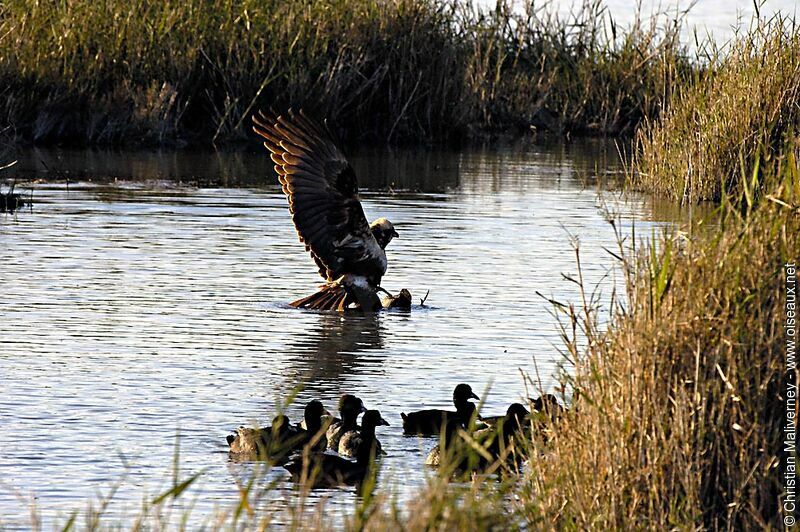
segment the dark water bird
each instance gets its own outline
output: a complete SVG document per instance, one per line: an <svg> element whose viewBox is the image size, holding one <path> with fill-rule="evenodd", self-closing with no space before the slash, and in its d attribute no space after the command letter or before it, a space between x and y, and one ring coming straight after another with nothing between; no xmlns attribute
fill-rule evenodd
<svg viewBox="0 0 800 532"><path fill-rule="evenodd" d="M523 446L516 445L520 438L524 438L526 433L525 429L530 413L521 403L514 403L508 407L505 417L494 428L494 435L490 438L488 443L485 447L494 460L503 459L508 462L521 463L525 458L523 450Z"/></svg>
<svg viewBox="0 0 800 532"><path fill-rule="evenodd" d="M310 442L314 442L314 449L324 450L328 444L322 429L323 425L321 418L326 412L321 402L317 400L311 400L304 409L304 419L307 428L303 430L298 427L292 427L287 416L279 415L273 419L271 427L261 429L245 427L239 427L234 435L227 435L226 440L230 446L230 451L237 459L248 460L269 460L277 463L286 458L291 453L301 449Z"/></svg>
<svg viewBox="0 0 800 532"><path fill-rule="evenodd" d="M555 395L547 393L531 401L531 404L534 411L546 414L554 421L556 421L562 416L565 411L564 407L560 405Z"/></svg>
<svg viewBox="0 0 800 532"><path fill-rule="evenodd" d="M366 412L363 402L360 398L350 394L345 394L340 397L339 404L339 411L341 419L336 421L331 424L327 431L328 447L334 451L338 451L340 441L343 435L349 432L358 430L357 418L361 413Z"/></svg>
<svg viewBox="0 0 800 532"><path fill-rule="evenodd" d="M438 435L448 419L457 419L465 429L472 421L473 417L477 417L475 405L469 399L479 399L468 384L461 383L457 385L453 393L453 402L456 408L456 412L438 409L431 409L412 412L408 414L402 413L404 435Z"/></svg>
<svg viewBox="0 0 800 532"><path fill-rule="evenodd" d="M448 421L437 445L427 455L425 464L433 467L448 466L448 472L456 473L463 472L484 472L499 460L505 463L519 465L525 457L522 448L515 444L524 433L525 421L529 413L522 404L514 403L508 408L506 413L497 425L476 431L468 436L472 441L468 443L461 435L462 426L454 420Z"/></svg>
<svg viewBox="0 0 800 532"><path fill-rule="evenodd" d="M438 467L446 466L446 473L452 473L477 472L484 471L501 457L505 458L508 453L506 452L520 426L515 420L520 418L524 412L515 410L518 405L510 407L508 417L504 416L504 420L499 422L497 427L489 427L470 434L464 431L460 423L452 419L447 421L446 425L441 434L439 443L433 447L426 457L425 464L429 466Z"/></svg>
<svg viewBox="0 0 800 532"><path fill-rule="evenodd" d="M356 485L361 484L373 470L377 453L377 439L375 435L376 426L388 425L377 410L367 410L362 420L362 442L359 446L354 461L332 453L318 454L304 453L284 465L291 474L294 481L299 482L311 487L329 487L341 485Z"/></svg>
<svg viewBox="0 0 800 532"><path fill-rule="evenodd" d="M479 432L486 430L498 425L498 423L506 419L506 414L501 415L487 416L481 416L482 427L481 425ZM526 416L530 416L530 412L525 408ZM514 404L519 404L518 402Z"/></svg>
<svg viewBox="0 0 800 532"><path fill-rule="evenodd" d="M466 451L463 440L459 436L458 431L463 428L460 422L454 418L447 421L440 437L440 442L435 445L428 454L425 461L425 465L437 467L441 465L446 459L462 461L465 456L463 456ZM454 464L456 469L461 469L461 463Z"/></svg>
<svg viewBox="0 0 800 532"><path fill-rule="evenodd" d="M367 410L364 415L364 419L376 420L377 425L373 426L373 424L362 420L362 426L360 430L353 430L342 434L338 447L338 453L343 456L350 457L357 457L362 447L366 445L375 448L375 456L385 454L382 449L381 445L375 434L375 426L382 425L389 426L388 422L381 418L379 412L375 410Z"/></svg>
<svg viewBox="0 0 800 532"><path fill-rule="evenodd" d="M298 450L307 444L311 444L315 450L324 451L327 447L327 441L326 434L327 426L323 418L330 418L330 414L318 400L312 400L306 406L304 412L304 418L305 430L298 429L299 442L295 445L293 450Z"/></svg>
<svg viewBox="0 0 800 532"><path fill-rule="evenodd" d="M13 213L27 204L20 194L14 194L13 189L7 193L0 192L0 213Z"/></svg>
<svg viewBox="0 0 800 532"><path fill-rule="evenodd" d="M360 202L355 171L337 146L328 128L311 119L302 111L295 113L291 110L284 115L260 112L253 116L254 131L265 139L264 145L270 152L282 188L288 199L290 212L300 239L316 263L325 282L319 291L312 295L293 302L292 306L302 308L343 311L351 306L366 311L375 311L383 308L377 292L382 290L380 282L387 269L386 245L398 235L391 222L381 217L369 224Z"/></svg>
<svg viewBox="0 0 800 532"><path fill-rule="evenodd" d="M562 415L565 410L559 403L556 397L552 394L547 393L535 399L527 398L533 412L551 417L555 421ZM505 415L497 415L495 416L481 416L481 422L485 425L494 426L501 420L505 419Z"/></svg>
<svg viewBox="0 0 800 532"><path fill-rule="evenodd" d="M403 289L396 295L391 295L385 296L382 300L382 306L386 309L393 309L407 311L411 310L412 300L411 294L407 289Z"/></svg>

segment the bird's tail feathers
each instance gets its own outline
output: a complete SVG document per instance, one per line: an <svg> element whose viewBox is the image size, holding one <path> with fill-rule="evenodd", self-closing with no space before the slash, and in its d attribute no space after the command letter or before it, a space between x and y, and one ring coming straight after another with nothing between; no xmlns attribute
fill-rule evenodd
<svg viewBox="0 0 800 532"><path fill-rule="evenodd" d="M318 292L306 297L290 303L291 307L319 310L326 310L343 311L352 302L348 296L348 293L342 285L338 283L331 283L322 286Z"/></svg>

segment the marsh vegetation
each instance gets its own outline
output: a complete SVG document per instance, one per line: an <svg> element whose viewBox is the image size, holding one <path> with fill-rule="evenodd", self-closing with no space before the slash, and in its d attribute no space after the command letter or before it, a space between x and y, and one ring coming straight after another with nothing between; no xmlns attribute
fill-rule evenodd
<svg viewBox="0 0 800 532"><path fill-rule="evenodd" d="M216 144L248 138L250 116L259 106L303 106L332 122L345 137L374 143L395 142L428 143L450 139L539 130L560 133L629 133L644 118L658 116L675 83L690 78L693 68L678 40L680 22L646 20L628 28L616 27L599 1L587 2L571 16L559 16L553 5L536 3L523 12L512 8L510 2L499 2L494 9L479 9L472 3L455 0L433 1L325 0L321 2L244 1L99 3L83 0L55 3L11 0L0 7L0 78L5 92L0 121L15 126L18 139L39 143L130 144Z"/></svg>

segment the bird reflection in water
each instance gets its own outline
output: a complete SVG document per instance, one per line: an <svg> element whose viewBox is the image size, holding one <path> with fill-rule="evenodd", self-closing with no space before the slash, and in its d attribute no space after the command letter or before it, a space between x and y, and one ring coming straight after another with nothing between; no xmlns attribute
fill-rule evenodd
<svg viewBox="0 0 800 532"><path fill-rule="evenodd" d="M380 313L321 313L315 316L318 319L311 330L289 342L291 357L286 364L286 381L294 386L299 386L307 392L314 390L329 396L336 389L351 375L356 375L360 379L373 372L375 367L384 359L383 348L385 329Z"/></svg>

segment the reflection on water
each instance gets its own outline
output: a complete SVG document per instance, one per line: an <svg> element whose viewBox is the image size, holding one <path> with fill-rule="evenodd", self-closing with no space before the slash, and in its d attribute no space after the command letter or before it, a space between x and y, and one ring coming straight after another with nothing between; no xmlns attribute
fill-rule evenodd
<svg viewBox="0 0 800 532"><path fill-rule="evenodd" d="M386 332L381 322L382 315L361 315L343 316L336 314L320 313L313 316L315 322L306 334L290 339L287 348L290 354L286 362L284 372L287 382L300 386L310 391L323 390L342 381L345 375L358 374L366 371L365 367L378 366L383 358L384 336Z"/></svg>
<svg viewBox="0 0 800 532"><path fill-rule="evenodd" d="M480 165L481 182L493 191L512 190L528 180L506 167L509 163L534 164L555 177L575 173L579 175L618 174L618 148L614 140L588 139L576 144L531 145L530 141L518 141L498 152L497 148L473 149L469 151L418 149L364 149L348 152L362 188L386 191L427 192L448 192L477 182L461 183L461 171L465 164L470 170ZM142 189L141 183L158 182L159 187L177 191L186 186L253 187L278 188L272 172L273 163L262 151L206 152L85 150L36 148L18 154L18 164L5 176L27 178L33 176L55 182L91 181L97 183L126 184L122 189L116 186L105 189L109 193L132 194Z"/></svg>
<svg viewBox="0 0 800 532"><path fill-rule="evenodd" d="M364 189L363 202L368 218L389 217L402 233L388 248L389 269L382 284L392 291L411 289L415 303L430 289L427 306L373 316L320 314L292 309L285 303L311 293L320 281L315 266L300 245L265 154L124 153L40 150L23 153L14 172L20 183L34 184L35 210L0 217L0 238L9 252L0 264L4 290L2 347L0 357L0 475L0 526L30 526L28 501L35 500L46 529L65 522L72 509L84 509L88 497L126 475L108 511L111 519L130 523L143 497L157 493L170 480L176 431L180 430L181 475L207 471L189 496L198 519L238 499L237 481L249 478L253 465L229 463L223 438L239 424L269 423L283 399L300 386L299 396L286 413L297 422L308 399L319 398L331 410L342 392L355 393L392 423L378 431L386 455L380 481L396 484L401 501L425 480L424 453L434 442L403 437L399 413L424 407L449 407L453 386L466 381L477 390L488 389L486 411L495 414L526 395L519 372L540 373L547 389L563 360L549 306L536 292L564 301L577 301L575 287L560 276L576 272L570 234L580 240L586 283L599 284L606 303L612 288L614 259L603 249L614 245L614 232L605 219L605 205L622 213L626 232L634 219L641 235L677 214L642 196L599 192L601 184L619 173L613 145L593 143L581 146L516 145L494 150L361 152L352 157ZM332 490L313 495L309 504L325 496L329 515L352 511L353 490ZM267 478L278 483L273 504L281 507L298 502L285 474L275 469Z"/></svg>

